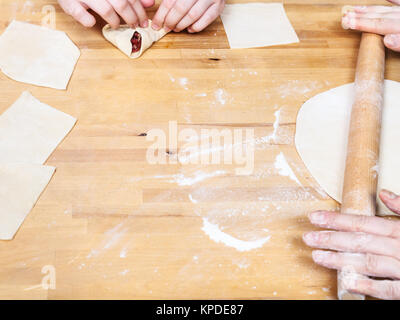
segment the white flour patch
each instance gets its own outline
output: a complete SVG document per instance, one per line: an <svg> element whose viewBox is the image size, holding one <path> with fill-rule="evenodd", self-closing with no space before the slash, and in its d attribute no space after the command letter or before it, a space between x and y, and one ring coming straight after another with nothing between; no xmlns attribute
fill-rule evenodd
<svg viewBox="0 0 400 320"><path fill-rule="evenodd" d="M258 248L262 247L265 243L269 241L270 236L251 241L246 241L238 239L222 231L217 224L210 223L207 218L203 218L203 225L202 229L205 234L209 236L211 240L215 241L217 243L222 243L227 246L232 247L239 251L249 251Z"/></svg>
<svg viewBox="0 0 400 320"><path fill-rule="evenodd" d="M188 86L187 88L188 83L188 79L186 78L180 78L179 80L179 84L186 90L188 90Z"/></svg>
<svg viewBox="0 0 400 320"><path fill-rule="evenodd" d="M314 91L315 90L323 87L323 83L322 83L318 81L305 81L295 80L291 80L286 82L286 83L281 85L277 88L277 92L280 94L281 98L293 97L297 97L301 95L308 97L308 94Z"/></svg>
<svg viewBox="0 0 400 320"><path fill-rule="evenodd" d="M192 195L190 193L188 196L191 202L195 204L199 202L198 201L194 199Z"/></svg>
<svg viewBox="0 0 400 320"><path fill-rule="evenodd" d="M97 249L92 249L91 251L87 256L87 258L90 258L98 256L103 250L107 250L111 248L116 245L128 230L127 228L123 228L125 222L121 222L121 223L110 229L105 232L106 239L104 240L103 241L101 246Z"/></svg>
<svg viewBox="0 0 400 320"><path fill-rule="evenodd" d="M168 74L168 75L170 79L170 81L174 83L176 80L171 74Z"/></svg>
<svg viewBox="0 0 400 320"><path fill-rule="evenodd" d="M125 247L121 250L120 254L120 258L126 258L127 256L127 247Z"/></svg>
<svg viewBox="0 0 400 320"><path fill-rule="evenodd" d="M126 269L120 272L120 274L124 276L131 271L128 269Z"/></svg>
<svg viewBox="0 0 400 320"><path fill-rule="evenodd" d="M274 112L275 120L273 124L273 132L268 138L270 141L277 142L277 133L279 128L279 124L280 118L281 109L278 110Z"/></svg>
<svg viewBox="0 0 400 320"><path fill-rule="evenodd" d="M226 94L225 90L224 90L220 88L215 91L215 97L216 99L219 104L224 105L226 104Z"/></svg>
<svg viewBox="0 0 400 320"><path fill-rule="evenodd" d="M282 176L286 176L297 183L299 186L303 186L302 185L296 176L293 171L282 152L276 156L276 158L274 164L275 168L277 169L279 174Z"/></svg>
<svg viewBox="0 0 400 320"><path fill-rule="evenodd" d="M186 176L183 174L178 174L166 176L155 176L155 178L172 178L167 182L175 183L181 186L190 186L205 180L211 178L218 176L225 175L227 171L220 170L216 170L218 171L211 172L209 173L200 171L196 171L193 175L194 176Z"/></svg>

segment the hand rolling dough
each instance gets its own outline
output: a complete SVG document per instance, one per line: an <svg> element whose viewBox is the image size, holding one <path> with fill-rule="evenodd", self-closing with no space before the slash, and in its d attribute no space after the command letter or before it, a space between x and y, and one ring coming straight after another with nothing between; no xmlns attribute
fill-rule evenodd
<svg viewBox="0 0 400 320"><path fill-rule="evenodd" d="M342 193L349 126L352 105L354 98L354 84L347 84L317 95L306 102L301 108L297 117L295 143L297 150L309 171L320 185L331 197L340 202L342 198ZM400 138L400 82L385 80L384 101L379 164L370 169L375 173L379 172L378 185L378 190L385 188L400 195L400 149L398 145ZM378 215L394 215L391 211L378 199Z"/></svg>
<svg viewBox="0 0 400 320"><path fill-rule="evenodd" d="M128 25L121 25L120 28L113 30L110 25L105 25L102 31L105 38L118 48L125 54L129 57L133 59L140 57L153 43L161 39L161 38L168 33L163 29L156 31L151 28L151 20L149 20L149 25L147 28L143 28L139 27L135 29L130 28Z"/></svg>

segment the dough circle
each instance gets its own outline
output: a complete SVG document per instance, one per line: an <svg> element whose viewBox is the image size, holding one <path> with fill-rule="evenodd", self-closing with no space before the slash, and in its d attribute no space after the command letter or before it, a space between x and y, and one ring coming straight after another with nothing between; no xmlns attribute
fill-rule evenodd
<svg viewBox="0 0 400 320"><path fill-rule="evenodd" d="M295 143L297 151L312 175L324 190L337 201L341 202L346 155L347 141L351 111L354 98L354 83L350 83L319 94L307 101L301 108L297 117ZM382 118L382 126L379 164L373 170L379 173L378 184L378 190L387 189L400 195L400 149L397 144L400 139L400 82L385 80L384 99L384 106ZM394 215L391 211L378 199L378 215Z"/></svg>

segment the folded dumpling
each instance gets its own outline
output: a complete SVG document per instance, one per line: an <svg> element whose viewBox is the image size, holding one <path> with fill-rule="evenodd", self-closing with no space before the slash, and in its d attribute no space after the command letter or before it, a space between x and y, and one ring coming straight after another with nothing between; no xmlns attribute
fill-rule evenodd
<svg viewBox="0 0 400 320"><path fill-rule="evenodd" d="M122 25L117 29L112 29L110 25L104 26L103 30L103 34L105 38L118 48L130 58L137 58L141 56L143 52L147 50L153 43L161 39L161 38L168 33L164 29L160 29L159 31L152 29L151 24L151 20L149 20L149 25L147 28L143 28L139 27L135 29L133 29L127 25Z"/></svg>

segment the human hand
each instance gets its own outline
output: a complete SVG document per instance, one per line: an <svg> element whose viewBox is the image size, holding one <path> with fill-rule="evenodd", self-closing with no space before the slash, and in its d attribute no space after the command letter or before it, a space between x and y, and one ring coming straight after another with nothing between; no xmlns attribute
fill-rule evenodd
<svg viewBox="0 0 400 320"><path fill-rule="evenodd" d="M187 28L188 32L198 32L203 30L215 20L222 12L225 4L225 0L163 0L152 21L152 25L153 29L158 30L164 27L167 31L174 30L175 32L179 32Z"/></svg>
<svg viewBox="0 0 400 320"><path fill-rule="evenodd" d="M400 262L400 221L393 221L383 218L342 214L326 211L318 211L310 214L309 218L312 224L324 228L332 229L337 231L326 231L310 232L303 235L303 239L308 246L315 248L327 249L332 251L314 250L312 254L314 262L327 268L345 271L350 267L356 273L361 275L384 278L392 280L377 280L361 277L345 283L345 289L352 292L384 299L400 299ZM380 194L381 199L389 209L400 215L400 197L388 191L383 190Z"/></svg>
<svg viewBox="0 0 400 320"><path fill-rule="evenodd" d="M392 50L400 52L400 0L387 0L399 6L358 6L352 7L352 11L346 12L342 19L342 23L345 28L384 35L384 40L385 46Z"/></svg>
<svg viewBox="0 0 400 320"><path fill-rule="evenodd" d="M148 19L144 7L149 7L154 5L154 0L58 0L59 4L66 13L70 15L76 20L86 27L90 27L94 26L96 22L95 17L87 11L91 9L102 17L113 28L118 28L120 24L120 17L130 26L134 28L139 26L144 27L148 27Z"/></svg>

